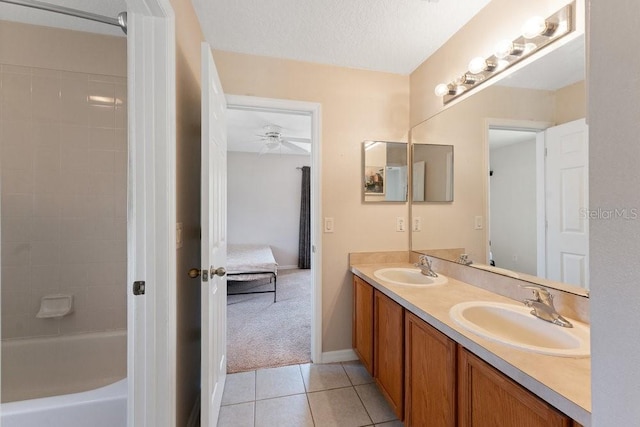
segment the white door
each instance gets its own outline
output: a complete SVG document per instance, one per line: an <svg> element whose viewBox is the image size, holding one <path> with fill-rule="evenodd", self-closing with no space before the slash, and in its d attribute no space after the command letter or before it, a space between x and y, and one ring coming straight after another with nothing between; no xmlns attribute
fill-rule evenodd
<svg viewBox="0 0 640 427"><path fill-rule="evenodd" d="M588 207L588 132L584 118L575 121L547 129L545 134L546 144L546 183L547 243L546 260L548 278L589 288L589 271L588 252L589 228L587 211Z"/></svg>
<svg viewBox="0 0 640 427"><path fill-rule="evenodd" d="M206 427L215 427L218 419L226 375L226 279L224 268L226 261L226 175L226 103L212 56L210 46L203 42L201 47L202 63L202 95L201 190L201 344L201 426Z"/></svg>

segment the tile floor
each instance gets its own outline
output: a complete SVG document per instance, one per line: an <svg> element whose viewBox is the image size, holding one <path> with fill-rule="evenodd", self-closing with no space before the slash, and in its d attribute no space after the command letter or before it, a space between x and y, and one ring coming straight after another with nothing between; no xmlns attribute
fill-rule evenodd
<svg viewBox="0 0 640 427"><path fill-rule="evenodd" d="M218 427L315 427L356 427L365 426L388 427L402 427L403 425L396 417L380 393L372 378L358 361L332 364L310 364L296 365L231 374L227 377Z"/></svg>

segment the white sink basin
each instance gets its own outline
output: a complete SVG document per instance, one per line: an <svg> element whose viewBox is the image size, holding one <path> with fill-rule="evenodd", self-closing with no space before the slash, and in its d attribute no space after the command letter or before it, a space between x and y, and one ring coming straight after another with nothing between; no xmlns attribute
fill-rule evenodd
<svg viewBox="0 0 640 427"><path fill-rule="evenodd" d="M450 309L450 317L461 326L471 332L491 340L510 346L533 352L565 357L587 357L590 353L590 337L589 328L571 319L574 328L566 328L544 321L533 316L530 308L511 304L475 301L457 304Z"/></svg>
<svg viewBox="0 0 640 427"><path fill-rule="evenodd" d="M431 277L422 274L420 269L416 268L405 268L400 267L396 268L385 268L374 271L374 276L379 279L398 285L413 286L424 286L441 285L447 283L447 278L439 274L438 277Z"/></svg>

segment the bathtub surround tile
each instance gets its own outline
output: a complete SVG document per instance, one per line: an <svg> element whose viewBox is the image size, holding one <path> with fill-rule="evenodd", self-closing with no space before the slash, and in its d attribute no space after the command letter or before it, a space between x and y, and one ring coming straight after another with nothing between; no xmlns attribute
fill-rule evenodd
<svg viewBox="0 0 640 427"><path fill-rule="evenodd" d="M255 427L269 427L273 426L286 427L314 427L314 424L308 402L305 393L277 398L257 401L255 409Z"/></svg>
<svg viewBox="0 0 640 427"><path fill-rule="evenodd" d="M249 372L244 372L227 375L222 401L222 405L227 405L250 402L254 401L256 398L256 371L251 371Z"/></svg>
<svg viewBox="0 0 640 427"><path fill-rule="evenodd" d="M301 374L299 365L257 370L256 374L256 399L258 400L304 393L305 391L303 380Z"/></svg>
<svg viewBox="0 0 640 427"><path fill-rule="evenodd" d="M27 169L4 169L3 167L1 178L2 176L2 185L1 190L3 194L32 194L34 187L34 180L33 173Z"/></svg>
<svg viewBox="0 0 640 427"><path fill-rule="evenodd" d="M31 74L16 74L9 72L3 72L3 91L2 106L3 118L9 120L30 121L32 113L31 90Z"/></svg>
<svg viewBox="0 0 640 427"><path fill-rule="evenodd" d="M304 364L300 366L305 386L307 392L311 392L345 387L352 384L346 374L344 369L341 364L337 363L335 364Z"/></svg>
<svg viewBox="0 0 640 427"><path fill-rule="evenodd" d="M85 125L89 124L88 83L86 76L79 73L61 73L60 86L61 101L60 102L60 122L68 124Z"/></svg>
<svg viewBox="0 0 640 427"><path fill-rule="evenodd" d="M2 232L1 238L2 244L9 242L18 242L25 243L29 242L31 235L30 231L31 223L31 219L29 218L15 216L13 217L3 217L1 221Z"/></svg>
<svg viewBox="0 0 640 427"><path fill-rule="evenodd" d="M254 402L225 406L221 407L219 418L217 426L220 427L242 427L253 426L255 417L254 415L255 407L255 402Z"/></svg>
<svg viewBox="0 0 640 427"><path fill-rule="evenodd" d="M58 122L60 115L60 97L59 78L57 74L49 75L41 73L32 76L31 96L33 109L32 112L32 119L37 122Z"/></svg>
<svg viewBox="0 0 640 427"><path fill-rule="evenodd" d="M89 143L88 148L91 150L97 150L114 151L116 148L116 134L114 128L89 128Z"/></svg>
<svg viewBox="0 0 640 427"><path fill-rule="evenodd" d="M1 264L3 268L10 266L30 266L30 244L22 242L8 242L2 244L2 251ZM3 282L3 288L5 285Z"/></svg>
<svg viewBox="0 0 640 427"><path fill-rule="evenodd" d="M23 338L64 334L73 334L126 327L126 252L127 140L126 117L119 117L119 128L116 132L115 108L126 115L126 78L34 68L0 65L0 182L2 186L2 280L3 302L18 300L3 312L2 326L3 337ZM70 293L74 295L74 313L60 320L35 318L41 296L55 293ZM91 109L105 106L111 110L107 117ZM7 300L7 292L22 292ZM28 303L23 304L26 291Z"/></svg>

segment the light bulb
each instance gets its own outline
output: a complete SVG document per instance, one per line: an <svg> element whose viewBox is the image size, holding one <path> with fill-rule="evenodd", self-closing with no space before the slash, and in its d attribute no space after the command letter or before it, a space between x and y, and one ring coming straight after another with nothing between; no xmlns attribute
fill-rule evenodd
<svg viewBox="0 0 640 427"><path fill-rule="evenodd" d="M473 59L469 63L468 67L470 72L474 74L478 74L487 69L487 63L485 59L481 57L477 57Z"/></svg>
<svg viewBox="0 0 640 427"><path fill-rule="evenodd" d="M524 38L530 39L542 34L547 30L547 25L546 21L543 17L539 16L534 16L527 21L522 28L522 34Z"/></svg>
<svg viewBox="0 0 640 427"><path fill-rule="evenodd" d="M436 96L441 97L449 93L450 92L449 85L442 83L441 83L436 86L434 91Z"/></svg>
<svg viewBox="0 0 640 427"><path fill-rule="evenodd" d="M514 43L506 39L499 42L495 47L495 51L494 55L499 59L503 59L510 55L517 56L521 55L524 52L525 46L521 44Z"/></svg>
<svg viewBox="0 0 640 427"><path fill-rule="evenodd" d="M504 39L497 43L495 47L495 52L494 54L497 58L502 59L511 54L513 44L510 40Z"/></svg>
<svg viewBox="0 0 640 427"><path fill-rule="evenodd" d="M501 59L497 61L496 71L500 71L506 69L510 62L504 59Z"/></svg>

